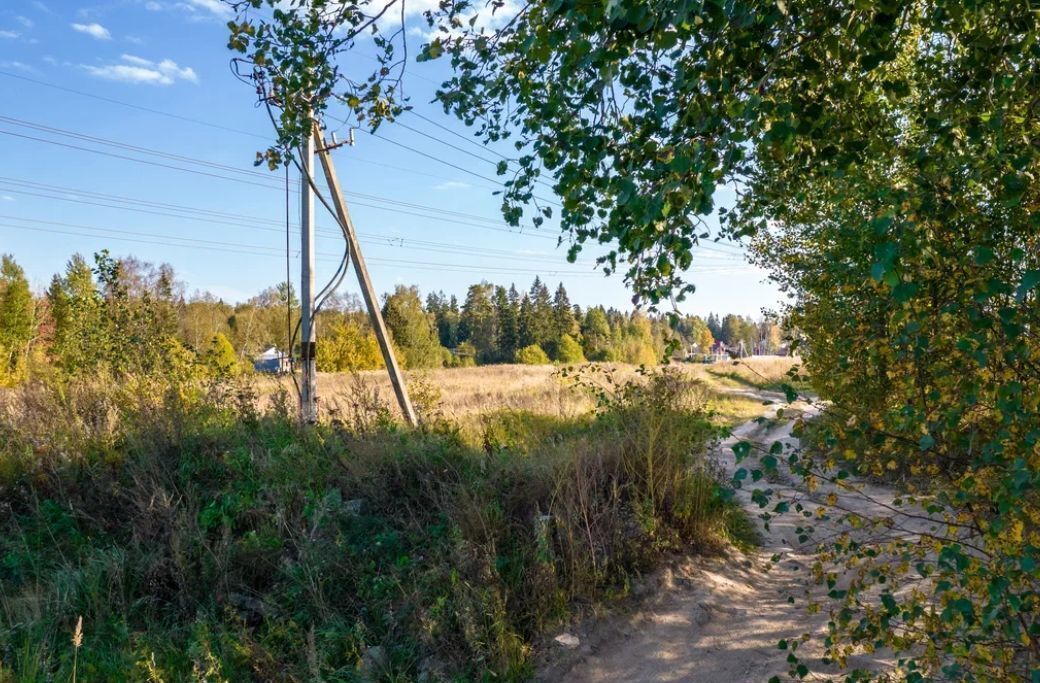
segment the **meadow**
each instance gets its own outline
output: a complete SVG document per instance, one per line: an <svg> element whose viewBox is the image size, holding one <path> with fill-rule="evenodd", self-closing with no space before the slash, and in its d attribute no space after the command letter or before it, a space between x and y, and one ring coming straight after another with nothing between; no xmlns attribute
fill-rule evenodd
<svg viewBox="0 0 1040 683"><path fill-rule="evenodd" d="M596 396L569 379L580 366L497 364L481 366L410 371L406 373L414 401L427 411L467 425L489 411L521 411L567 419L593 411L596 401ZM711 391L710 406L726 422L747 419L759 413L761 402L728 390L748 389L781 392L781 384L792 381L796 387L805 384L791 378L788 373L799 366L798 359L778 356L761 356L713 363L676 363L669 367L691 379L704 383ZM318 373L318 395L324 411L333 418L349 420L356 411L375 402L398 415L390 384L385 371L362 371L354 373ZM596 363L585 366L597 369L595 382L606 387L611 381L622 383L639 379L638 366L621 363ZM284 377L279 379L263 378L259 382L260 392L268 397L279 391L293 392L292 381Z"/></svg>
<svg viewBox="0 0 1040 683"><path fill-rule="evenodd" d="M315 426L300 425L286 384L253 375L181 382L154 375L37 380L4 391L0 404L0 682L16 681L463 680L527 680L545 638L586 610L623 603L634 580L674 553L706 552L755 542L754 526L728 497L711 447L729 426L762 411L761 400L728 391L734 371L764 384L778 380L789 361L757 361L758 370L685 365L647 370L628 366L492 366L414 373L408 378L424 420L420 430L403 429L386 400L391 395L377 373L320 377L327 418Z"/></svg>

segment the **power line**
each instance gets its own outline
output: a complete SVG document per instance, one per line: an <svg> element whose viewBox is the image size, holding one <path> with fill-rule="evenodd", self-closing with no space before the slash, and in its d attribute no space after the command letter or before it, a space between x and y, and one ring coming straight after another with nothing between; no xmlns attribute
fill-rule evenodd
<svg viewBox="0 0 1040 683"><path fill-rule="evenodd" d="M175 114L170 112L63 86L0 69L0 75L45 87L149 113L216 129L265 140L270 140L267 136L210 122L197 118ZM108 141L101 138L92 138L100 144L111 144L127 149L139 150L143 153L152 153L169 158L175 158L216 168L221 168L241 174L245 174L266 178L265 174L210 162L129 145L115 141ZM450 163L404 144L384 137L376 135L382 139L424 157L452 167L491 183L497 187L502 186L500 182ZM471 144L486 150L508 162L513 161L490 147L486 147L469 138L458 133L415 110L409 110L409 113ZM5 131L0 131L2 133L46 143L65 146L75 149L158 166L164 166L157 163L110 154L96 150L66 145L56 142ZM742 253L742 248L717 242L711 245L699 244L698 249L727 253L725 249L730 249L730 253ZM355 158L351 161L383 166L404 172L415 173L439 179L438 176L384 163ZM89 139L93 137L55 128L51 130L82 139ZM440 142L438 139L404 124L400 124L408 129ZM24 125L39 129L48 127L23 121ZM171 169L197 173L202 172L176 167L166 166ZM0 117L10 121L19 121L10 117ZM484 217L474 217L483 220L494 220ZM431 210L440 210L435 207L425 207ZM380 198L386 201L395 201L387 198ZM239 179L224 178L228 179L243 182ZM544 236L550 239L557 239L551 236ZM463 150L459 149L463 153L472 154ZM481 159L486 162L495 163L485 159ZM217 177L212 174L203 174Z"/></svg>
<svg viewBox="0 0 1040 683"><path fill-rule="evenodd" d="M17 74L8 71L0 70L0 75L21 80L57 90L114 104L174 119L205 126L216 129L269 141L269 137L255 133L218 124L153 108L143 106L117 99L107 97ZM493 179L456 167L465 172L470 173L490 182L497 188L502 184ZM400 143L395 143L400 146L413 152L440 162L436 157L431 157L420 151ZM433 175L395 166L389 167L406 172L414 172L423 175ZM371 162L367 160L354 159L363 163L390 166L381 162Z"/></svg>
<svg viewBox="0 0 1040 683"><path fill-rule="evenodd" d="M368 131L372 136L399 147L407 149L426 158L442 164L478 178L491 182L496 182L496 181L483 175L450 162L428 153L410 147L392 139L385 137L373 132ZM562 208L562 204L555 200L549 199L535 195L531 195L536 199Z"/></svg>
<svg viewBox="0 0 1040 683"><path fill-rule="evenodd" d="M166 235L84 226L80 228L101 232L109 232L127 236L95 235L72 230L62 230L0 223L0 227L13 229L107 239L204 250L214 250L258 256L268 256L282 258L281 248L186 238L171 237ZM467 264L420 261L377 257L368 259L369 262L392 265L406 265L419 269L436 271L485 274L489 272L497 274L531 274L552 276L565 275L575 277L601 277L600 273L571 273L558 269L527 269L487 266L476 268ZM323 253L324 261L339 262L341 257ZM34 223L49 224L57 222L18 219ZM169 242L172 238L179 242Z"/></svg>
<svg viewBox="0 0 1040 683"><path fill-rule="evenodd" d="M281 226L280 222L265 218L209 210L181 205L154 202L82 190L16 180L0 177L0 184L15 185L4 190L13 193L77 204L132 211L147 214L241 227L253 227L255 223L264 223ZM430 220L445 222L455 226L461 226L519 235L511 230L467 222L459 219L432 215L357 201L355 205L378 210L421 217ZM327 230L320 233L329 236L340 236L342 232ZM63 192L85 196L89 199L58 194ZM25 187L51 193L29 192ZM169 211L180 212L200 215L183 215Z"/></svg>
<svg viewBox="0 0 1040 683"><path fill-rule="evenodd" d="M12 78L69 93L134 109L141 111L216 129L266 140L270 138L259 134L217 124L199 119L152 108L63 86L7 71L0 70L0 76Z"/></svg>
<svg viewBox="0 0 1040 683"><path fill-rule="evenodd" d="M509 162L514 162L516 161L492 148L486 146L476 141L470 137L463 135L427 116L413 109L409 109L406 113L413 115L430 124L470 144L487 151L497 156L502 160ZM394 122L399 124L399 121Z"/></svg>
<svg viewBox="0 0 1040 683"><path fill-rule="evenodd" d="M37 130L61 134L102 145L221 170L266 180L270 177L266 174L210 161L138 146L0 115L0 120ZM29 140L144 164L273 189L274 185L225 176L102 151L6 131L0 133ZM0 75L6 76L96 99L215 128L263 138L258 135L189 117L185 117L61 86L0 70ZM409 203L387 198L348 192L350 195L458 216L470 220L495 221L491 218ZM497 181L393 140L373 133L372 135L390 143L499 186ZM725 254L743 253L740 247L718 242L711 245L699 244L698 249ZM495 163L461 149L404 124L400 124L406 128L489 163ZM415 111L409 112L458 137L477 144ZM387 164L354 158L353 161L373 164L408 172L413 170ZM504 227L497 230L511 233L557 240L552 236L517 232ZM393 210L386 207L358 204L370 208ZM397 212L427 218L433 217L402 211ZM507 161L507 157L487 148ZM423 175L439 178L439 176L417 172Z"/></svg>
<svg viewBox="0 0 1040 683"><path fill-rule="evenodd" d="M249 180L143 159L128 156L13 132L0 130L0 134L119 159L207 177L221 179L271 189L282 189L272 184ZM435 207L412 203L385 197L354 192L345 192L350 196L427 210L472 220L504 225L501 221L487 217ZM267 179L265 174L222 165L207 161L178 155L170 155L161 151L138 148L140 154L163 156L165 158L175 157L188 163L193 163L213 168L218 168L249 176ZM96 138L97 144L122 147L123 143ZM556 240L552 235L527 235ZM499 228L514 234L526 234L505 228ZM76 135L70 131L56 130L62 133Z"/></svg>

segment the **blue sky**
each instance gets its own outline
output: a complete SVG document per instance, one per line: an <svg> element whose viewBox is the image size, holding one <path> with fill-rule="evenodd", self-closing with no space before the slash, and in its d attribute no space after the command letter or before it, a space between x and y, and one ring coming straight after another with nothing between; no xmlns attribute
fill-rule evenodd
<svg viewBox="0 0 1040 683"><path fill-rule="evenodd" d="M3 0L0 11L0 252L12 253L41 290L75 251L88 255L100 249L173 265L190 292L205 289L229 301L242 300L285 277L285 176L252 167L254 155L272 136L269 122L250 89L231 76L226 41L227 9L217 0ZM416 111L379 130L380 138L358 131L355 145L333 153L377 290L388 291L398 282L464 296L467 286L482 279L526 288L537 273L553 286L562 280L575 303L631 308L631 297L620 276L605 278L593 266L594 251L568 265L553 226L510 232L501 220L495 191L495 151L474 143L468 130L429 101L447 66L438 62L410 65L404 86ZM689 313L734 312L757 316L763 307L774 308L780 296L762 272L745 264L736 247L722 246L698 256L689 277L698 290L680 309ZM318 280L330 277L343 246L331 218L319 213ZM294 278L298 277L298 229L290 235ZM351 58L365 75L372 63L358 55ZM291 222L297 221L296 196L292 195ZM357 290L350 276L341 290Z"/></svg>

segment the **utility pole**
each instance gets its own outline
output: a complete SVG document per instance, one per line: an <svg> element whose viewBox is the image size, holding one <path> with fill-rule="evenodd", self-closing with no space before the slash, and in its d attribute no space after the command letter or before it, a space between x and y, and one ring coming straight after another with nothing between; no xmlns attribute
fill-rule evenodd
<svg viewBox="0 0 1040 683"><path fill-rule="evenodd" d="M315 274L314 213L315 203L312 185L314 153L314 136L308 136L301 147L301 240L302 258L301 281L301 331L300 354L302 366L302 380L300 390L301 420L306 423L314 423L317 419L316 374L316 336L314 316L315 302L314 296Z"/></svg>
<svg viewBox="0 0 1040 683"><path fill-rule="evenodd" d="M319 126L315 124L311 144L317 143L317 152L320 159L331 198L336 210L338 218L348 244L349 256L354 265L358 280L394 391L405 420L413 427L418 425L418 420L409 397L403 374L398 364L382 314L377 295L370 278L361 252L354 225L342 194L329 149Z"/></svg>

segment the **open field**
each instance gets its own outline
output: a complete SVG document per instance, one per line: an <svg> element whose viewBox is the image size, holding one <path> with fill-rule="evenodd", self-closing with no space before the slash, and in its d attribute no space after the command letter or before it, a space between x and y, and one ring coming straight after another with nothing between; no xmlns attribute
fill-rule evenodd
<svg viewBox="0 0 1040 683"><path fill-rule="evenodd" d="M589 411L596 405L593 393L576 385L574 374L581 367L595 369L594 373L585 373L597 386L606 387L603 375L611 374L616 382L626 382L638 377L638 366L614 363L595 363L566 371L554 365L495 365L406 372L413 400L422 413L434 412L465 425L489 411L521 411L570 419ZM711 407L726 424L734 424L756 415L762 402L728 391L749 388L779 391L790 369L798 364L798 359L774 356L762 356L711 364L677 363L671 366L700 381L711 391ZM392 390L385 371L367 371L354 374L340 373L319 373L318 394L323 409L331 416L348 419L353 412L376 401L396 412ZM263 391L270 393L280 388L292 392L292 384L288 378L262 380Z"/></svg>
<svg viewBox="0 0 1040 683"><path fill-rule="evenodd" d="M538 642L590 606L614 604L667 556L755 542L749 518L724 493L724 481L711 451L722 426L761 411L761 400L720 380L709 368L681 366L673 373L611 365L585 371L586 390L551 366L493 366L412 374L409 382L425 421L420 430L403 429L387 406L390 390L381 373L320 378L331 419L300 426L283 382L254 376L173 381L165 376L73 379L63 383L31 382L0 394L0 557L0 646L0 683L19 681L79 680L462 680L531 678ZM81 628L82 646L71 646Z"/></svg>

